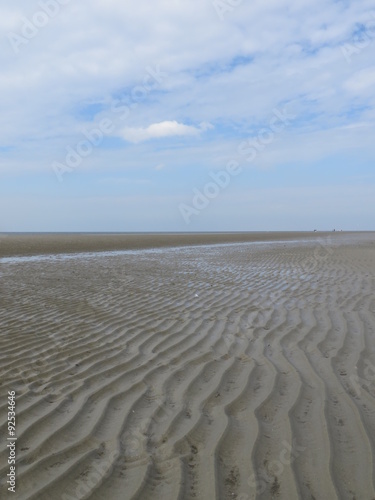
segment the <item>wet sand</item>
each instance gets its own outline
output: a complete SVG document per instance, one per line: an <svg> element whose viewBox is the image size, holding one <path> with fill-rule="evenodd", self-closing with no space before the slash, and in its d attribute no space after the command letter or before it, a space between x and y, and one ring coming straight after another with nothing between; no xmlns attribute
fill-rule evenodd
<svg viewBox="0 0 375 500"><path fill-rule="evenodd" d="M8 498L5 483L8 471L6 442L7 390L16 390L17 396L17 500L229 499L245 500L260 499L373 500L375 491L375 233L336 233L321 235L309 233L267 234L274 242L259 243L259 233L219 235L25 235L0 237L1 256L58 254L56 258L0 260L0 481L0 498ZM138 249L149 249L115 254L72 255L67 260L61 253Z"/></svg>
<svg viewBox="0 0 375 500"><path fill-rule="evenodd" d="M337 235L347 233L316 233L312 232L257 232L243 233L239 232L225 233L111 233L104 234L88 233L0 233L0 257L65 253L91 252L98 251L114 251L182 246L259 241L270 241L335 237Z"/></svg>

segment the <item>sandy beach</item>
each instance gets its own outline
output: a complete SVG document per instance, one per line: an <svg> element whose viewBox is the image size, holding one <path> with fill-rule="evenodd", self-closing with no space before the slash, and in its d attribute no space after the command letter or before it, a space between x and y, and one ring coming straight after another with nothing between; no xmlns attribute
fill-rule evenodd
<svg viewBox="0 0 375 500"><path fill-rule="evenodd" d="M327 238L332 238L342 233L331 234L323 233L316 233L311 232L259 232L243 233L239 232L225 233L109 233L102 234L94 233L0 233L0 257L51 254L114 251L189 246L196 245L271 241L284 240Z"/></svg>
<svg viewBox="0 0 375 500"><path fill-rule="evenodd" d="M0 235L0 497L21 500L236 499L375 500L375 233L309 233L243 233L174 235L18 235ZM8 458L7 391L16 391L16 495L7 491Z"/></svg>

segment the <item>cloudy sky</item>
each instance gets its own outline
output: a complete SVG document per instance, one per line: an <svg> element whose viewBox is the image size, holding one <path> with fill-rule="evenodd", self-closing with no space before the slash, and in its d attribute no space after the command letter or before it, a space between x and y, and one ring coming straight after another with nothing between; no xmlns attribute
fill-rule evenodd
<svg viewBox="0 0 375 500"><path fill-rule="evenodd" d="M0 231L175 231L355 229L374 229L375 201L374 155L375 151L375 10L373 1L359 0L126 0L21 0L1 7L0 78Z"/></svg>

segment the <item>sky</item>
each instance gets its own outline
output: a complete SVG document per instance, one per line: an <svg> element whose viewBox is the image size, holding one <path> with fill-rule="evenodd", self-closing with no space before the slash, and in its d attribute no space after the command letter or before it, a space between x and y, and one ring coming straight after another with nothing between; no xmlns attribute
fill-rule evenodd
<svg viewBox="0 0 375 500"><path fill-rule="evenodd" d="M375 195L375 7L372 0L153 0L90 0L21 0L1 6L0 27L0 231L205 231L374 230Z"/></svg>

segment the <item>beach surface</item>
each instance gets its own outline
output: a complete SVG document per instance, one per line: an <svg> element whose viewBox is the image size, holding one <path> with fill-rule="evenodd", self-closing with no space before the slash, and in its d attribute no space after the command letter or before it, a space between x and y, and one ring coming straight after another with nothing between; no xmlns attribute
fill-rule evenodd
<svg viewBox="0 0 375 500"><path fill-rule="evenodd" d="M375 233L218 233L214 234L168 235L0 235L0 497L21 500L236 499L375 500ZM9 391L16 391L16 495L7 491L9 447L7 419Z"/></svg>
<svg viewBox="0 0 375 500"><path fill-rule="evenodd" d="M238 232L216 233L107 233L103 234L93 233L0 233L0 257L69 253L72 254L81 252L112 251L159 248L214 244L275 241L311 239L332 237L343 233L316 233L311 232L256 232L244 233Z"/></svg>

